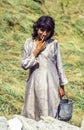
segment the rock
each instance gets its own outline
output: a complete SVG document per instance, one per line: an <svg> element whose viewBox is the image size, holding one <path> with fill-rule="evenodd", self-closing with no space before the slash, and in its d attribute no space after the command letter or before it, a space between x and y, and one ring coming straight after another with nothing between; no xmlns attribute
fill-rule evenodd
<svg viewBox="0 0 84 130"><path fill-rule="evenodd" d="M9 126L6 118L2 116L0 116L0 130L9 130Z"/></svg>
<svg viewBox="0 0 84 130"><path fill-rule="evenodd" d="M82 122L81 128L78 127L70 124L66 122L62 121L59 120L51 117L41 117L41 120L40 121L36 121L32 119L30 119L20 115L14 115L11 119L7 121L6 118L2 117L0 117L0 130L84 130L84 118Z"/></svg>
<svg viewBox="0 0 84 130"><path fill-rule="evenodd" d="M81 130L84 130L84 117L81 124Z"/></svg>
<svg viewBox="0 0 84 130"><path fill-rule="evenodd" d="M8 122L10 130L21 130L22 126L22 124L20 120L16 117L11 119L8 121Z"/></svg>
<svg viewBox="0 0 84 130"><path fill-rule="evenodd" d="M17 118L21 121L23 125L23 129L21 130L57 130L55 129L60 130L81 130L79 127L72 125L66 122L55 119L51 117L41 117L41 120L39 121L37 121L30 119L24 117L19 115L16 115L12 118Z"/></svg>

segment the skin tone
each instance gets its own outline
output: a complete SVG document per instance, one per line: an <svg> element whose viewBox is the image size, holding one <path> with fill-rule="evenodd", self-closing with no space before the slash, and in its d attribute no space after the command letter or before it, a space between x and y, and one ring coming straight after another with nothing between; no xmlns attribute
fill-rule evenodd
<svg viewBox="0 0 84 130"><path fill-rule="evenodd" d="M33 53L36 58L37 56L40 52L46 48L46 44L45 40L49 37L50 33L50 32L45 31L47 30L43 31L41 29L37 29L39 30L37 31L38 35L37 39L35 39L36 48Z"/></svg>
<svg viewBox="0 0 84 130"><path fill-rule="evenodd" d="M46 48L46 39L50 36L50 32L47 32L45 29L44 31L40 29L39 28L37 32L38 34L37 40L36 38L35 40L36 47L35 50L33 52L34 56L37 57L37 56L40 52ZM64 95L65 94L64 90L64 86L60 86L59 91L59 96L61 99Z"/></svg>
<svg viewBox="0 0 84 130"><path fill-rule="evenodd" d="M64 86L60 86L59 90L59 94L60 98L61 98L65 95Z"/></svg>

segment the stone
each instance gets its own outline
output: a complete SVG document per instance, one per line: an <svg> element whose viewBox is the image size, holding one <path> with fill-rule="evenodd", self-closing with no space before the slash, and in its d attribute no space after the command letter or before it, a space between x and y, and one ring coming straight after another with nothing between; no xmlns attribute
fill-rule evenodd
<svg viewBox="0 0 84 130"><path fill-rule="evenodd" d="M47 116L49 117L44 117L42 116L40 121L36 121L32 119L30 119L20 115L14 115L11 119L7 121L8 120L4 117L0 117L0 130L84 130L84 118L81 124L81 128L68 123L69 122L61 121L60 120Z"/></svg>
<svg viewBox="0 0 84 130"><path fill-rule="evenodd" d="M81 130L84 130L84 117L81 124Z"/></svg>
<svg viewBox="0 0 84 130"><path fill-rule="evenodd" d="M4 116L0 116L0 130L10 130L9 127L7 120Z"/></svg>

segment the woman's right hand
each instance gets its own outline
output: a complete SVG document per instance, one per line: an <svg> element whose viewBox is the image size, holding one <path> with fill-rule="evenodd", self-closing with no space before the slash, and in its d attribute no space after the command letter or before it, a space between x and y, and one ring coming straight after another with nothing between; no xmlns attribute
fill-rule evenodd
<svg viewBox="0 0 84 130"><path fill-rule="evenodd" d="M40 41L36 41L36 48L33 53L35 57L43 50L46 48L46 43L47 42L43 41L43 39Z"/></svg>
<svg viewBox="0 0 84 130"><path fill-rule="evenodd" d="M44 40L44 42L40 41L39 42L36 47L36 49L39 53L40 52L46 48L46 44Z"/></svg>

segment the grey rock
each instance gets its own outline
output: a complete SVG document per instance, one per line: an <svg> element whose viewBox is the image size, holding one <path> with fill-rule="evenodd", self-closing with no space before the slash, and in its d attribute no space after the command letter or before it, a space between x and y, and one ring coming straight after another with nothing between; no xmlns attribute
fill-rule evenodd
<svg viewBox="0 0 84 130"><path fill-rule="evenodd" d="M0 130L9 130L9 126L7 122L7 120L4 116L0 116Z"/></svg>
<svg viewBox="0 0 84 130"><path fill-rule="evenodd" d="M84 117L81 124L81 130L84 130Z"/></svg>
<svg viewBox="0 0 84 130"><path fill-rule="evenodd" d="M41 120L40 121L36 121L32 119L27 118L20 115L15 115L12 117L13 121L12 119L12 124L15 124L13 123L17 120L16 119L20 121L22 125L19 130L84 130L84 118L81 124L81 128L70 124L66 122L58 120L59 119L55 119L51 117L41 117ZM8 122L6 118L4 117L0 117L0 130L8 130L12 130L10 126L10 129L9 128ZM13 125L13 130L18 130L17 125L15 125L17 126Z"/></svg>

